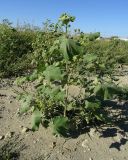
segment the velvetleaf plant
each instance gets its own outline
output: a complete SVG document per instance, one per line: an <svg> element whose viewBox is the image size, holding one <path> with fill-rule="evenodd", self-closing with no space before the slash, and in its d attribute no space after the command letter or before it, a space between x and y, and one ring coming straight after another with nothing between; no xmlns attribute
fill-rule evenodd
<svg viewBox="0 0 128 160"><path fill-rule="evenodd" d="M106 122L106 114L104 114L104 109L102 105L102 100L110 99L127 94L127 91L115 85L108 72L106 72L105 64L100 61L100 57L95 54L84 54L83 50L84 50L83 46L82 46L68 35L68 31L69 23L74 21L76 18L65 13L60 16L59 20L65 28L65 32L64 34L49 32L43 33L39 33L36 43L38 47L34 53L34 62L32 62L36 64L36 69L30 76L24 77L20 79L18 78L16 82L20 85L26 81L35 81L36 84L34 93L28 93L26 92L19 96L21 103L20 113L23 113L29 111L32 113L32 131L38 130L40 123L45 127L52 126L54 134L58 134L64 136L70 136L70 132L75 128L77 130L82 124L86 125L87 123L99 121ZM78 88L79 92L77 96L72 95L69 91L71 85ZM109 78L106 79L107 75ZM55 35L53 38L53 33Z"/></svg>

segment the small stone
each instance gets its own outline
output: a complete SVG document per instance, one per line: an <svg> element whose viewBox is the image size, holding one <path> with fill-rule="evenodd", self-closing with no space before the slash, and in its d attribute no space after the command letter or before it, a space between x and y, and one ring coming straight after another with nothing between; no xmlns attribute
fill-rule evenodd
<svg viewBox="0 0 128 160"><path fill-rule="evenodd" d="M28 134L24 135L27 137L30 135Z"/></svg>
<svg viewBox="0 0 128 160"><path fill-rule="evenodd" d="M64 152L60 153L63 155L64 155Z"/></svg>
<svg viewBox="0 0 128 160"><path fill-rule="evenodd" d="M25 127L24 126L21 132L24 133L28 132L29 130L29 128Z"/></svg>
<svg viewBox="0 0 128 160"><path fill-rule="evenodd" d="M0 140L4 139L4 136L0 136Z"/></svg>
<svg viewBox="0 0 128 160"><path fill-rule="evenodd" d="M56 142L52 142L52 145L49 146L53 149L56 147Z"/></svg>
<svg viewBox="0 0 128 160"><path fill-rule="evenodd" d="M88 146L87 147L88 140L86 138L82 143L82 147L87 148Z"/></svg>
<svg viewBox="0 0 128 160"><path fill-rule="evenodd" d="M88 148L88 151L91 151L91 148Z"/></svg>
<svg viewBox="0 0 128 160"><path fill-rule="evenodd" d="M37 139L37 142L39 142L39 139Z"/></svg>
<svg viewBox="0 0 128 160"><path fill-rule="evenodd" d="M89 133L90 135L90 136L94 137L95 132L96 134L96 129L95 128L91 128Z"/></svg>
<svg viewBox="0 0 128 160"><path fill-rule="evenodd" d="M13 132L8 132L5 136L5 138L11 138L13 136Z"/></svg>
<svg viewBox="0 0 128 160"><path fill-rule="evenodd" d="M16 112L16 115L19 116L20 114L20 109L18 108Z"/></svg>
<svg viewBox="0 0 128 160"><path fill-rule="evenodd" d="M93 160L93 158L89 158L89 160Z"/></svg>
<svg viewBox="0 0 128 160"><path fill-rule="evenodd" d="M116 141L120 142L123 137L124 139L123 135L122 135L119 133L118 132L116 138L115 136Z"/></svg>
<svg viewBox="0 0 128 160"><path fill-rule="evenodd" d="M56 142L52 142L52 148L54 149L56 146Z"/></svg>
<svg viewBox="0 0 128 160"><path fill-rule="evenodd" d="M13 101L9 99L9 103L12 103Z"/></svg>
<svg viewBox="0 0 128 160"><path fill-rule="evenodd" d="M58 151L57 150L57 154L60 154L62 152Z"/></svg>

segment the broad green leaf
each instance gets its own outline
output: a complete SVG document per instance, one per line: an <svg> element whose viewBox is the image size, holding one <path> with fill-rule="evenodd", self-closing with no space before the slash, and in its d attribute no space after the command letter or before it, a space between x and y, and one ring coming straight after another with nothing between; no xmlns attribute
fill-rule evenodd
<svg viewBox="0 0 128 160"><path fill-rule="evenodd" d="M60 68L53 65L50 66L49 65L43 73L45 77L48 81L51 81L54 80L52 81L57 80L62 80L63 76L61 73L61 72Z"/></svg>
<svg viewBox="0 0 128 160"><path fill-rule="evenodd" d="M71 111L71 110L75 109L73 105L73 103L69 103L67 106L67 111Z"/></svg>
<svg viewBox="0 0 128 160"><path fill-rule="evenodd" d="M94 88L94 93L96 96L100 96L103 100L104 96L104 89L102 85L100 84L98 85Z"/></svg>
<svg viewBox="0 0 128 160"><path fill-rule="evenodd" d="M99 101L95 102L86 100L85 102L85 106L86 108L91 110L95 110L101 107L101 103Z"/></svg>
<svg viewBox="0 0 128 160"><path fill-rule="evenodd" d="M66 38L67 37L62 37L60 40L60 51L63 55L65 60L68 61L68 60L72 60L73 56L79 54L83 53L82 52L82 49L74 40Z"/></svg>
<svg viewBox="0 0 128 160"><path fill-rule="evenodd" d="M36 80L38 78L38 74L36 69L29 77L29 80L32 81Z"/></svg>
<svg viewBox="0 0 128 160"><path fill-rule="evenodd" d="M113 93L112 93L110 88L106 86L104 88L104 100L111 99L113 97Z"/></svg>
<svg viewBox="0 0 128 160"><path fill-rule="evenodd" d="M18 85L19 86L26 82L27 81L27 77L19 77L15 80L14 84Z"/></svg>
<svg viewBox="0 0 128 160"><path fill-rule="evenodd" d="M59 101L64 101L65 97L65 92L63 91L62 91L58 92L58 93L55 97L56 100Z"/></svg>
<svg viewBox="0 0 128 160"><path fill-rule="evenodd" d="M43 91L42 94L44 92L45 95L50 97L51 95L51 90L53 90L49 87L45 87L45 89L41 91Z"/></svg>
<svg viewBox="0 0 128 160"><path fill-rule="evenodd" d="M20 101L21 103L20 113L22 114L26 112L30 109L31 104L33 100L32 96L30 95L23 95L23 96Z"/></svg>
<svg viewBox="0 0 128 160"><path fill-rule="evenodd" d="M60 89L61 88L57 87L53 89L52 90L50 94L51 98L52 98L57 101L64 101L65 96L65 92L60 90Z"/></svg>
<svg viewBox="0 0 128 160"><path fill-rule="evenodd" d="M47 87L44 89L43 87L42 93L43 93L50 97L52 100L57 101L64 101L65 95L65 91L61 91L60 88L61 87L55 87L53 88Z"/></svg>
<svg viewBox="0 0 128 160"><path fill-rule="evenodd" d="M24 103L20 109L20 113L22 114L27 112L30 108L30 106L26 103Z"/></svg>
<svg viewBox="0 0 128 160"><path fill-rule="evenodd" d="M85 55L84 56L84 61L88 63L96 61L98 57L96 56L98 55L92 54L87 54Z"/></svg>
<svg viewBox="0 0 128 160"><path fill-rule="evenodd" d="M91 33L88 35L88 39L91 41L93 41L100 37L100 32L95 32L97 33Z"/></svg>
<svg viewBox="0 0 128 160"><path fill-rule="evenodd" d="M123 90L124 89L115 85L107 85L106 84L105 89L104 99L111 99L115 96L113 95L117 95L117 96L122 94L126 94L127 93Z"/></svg>
<svg viewBox="0 0 128 160"><path fill-rule="evenodd" d="M33 131L37 131L39 128L39 126L41 122L42 118L42 114L39 110L35 110L32 115L32 129Z"/></svg>
<svg viewBox="0 0 128 160"><path fill-rule="evenodd" d="M59 135L57 134L64 136L66 136L69 128L69 121L67 117L59 116L58 116L54 118L53 121L53 134Z"/></svg>
<svg viewBox="0 0 128 160"><path fill-rule="evenodd" d="M115 86L117 85L107 84L101 84L97 86L96 86L94 90L95 95L100 97L105 100L110 99L112 99L114 96L115 95L123 94L123 90L119 87Z"/></svg>
<svg viewBox="0 0 128 160"><path fill-rule="evenodd" d="M101 84L101 85L96 86L94 90L95 95L100 97L105 100L107 99L111 99L113 96L113 92L111 92L112 90L111 91L112 88L106 85ZM111 88L111 89L110 90L110 88Z"/></svg>
<svg viewBox="0 0 128 160"><path fill-rule="evenodd" d="M99 64L99 68L102 70L105 70L106 68L105 64Z"/></svg>
<svg viewBox="0 0 128 160"><path fill-rule="evenodd" d="M84 38L90 40L88 41L93 41L100 37L100 32L96 32L96 33L85 34L84 37Z"/></svg>
<svg viewBox="0 0 128 160"><path fill-rule="evenodd" d="M106 118L103 114L95 114L96 119L103 122L106 122L107 119Z"/></svg>

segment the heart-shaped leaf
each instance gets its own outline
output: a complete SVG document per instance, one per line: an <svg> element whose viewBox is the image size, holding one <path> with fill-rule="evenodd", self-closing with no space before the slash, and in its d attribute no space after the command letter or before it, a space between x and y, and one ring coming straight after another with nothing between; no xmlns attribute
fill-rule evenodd
<svg viewBox="0 0 128 160"><path fill-rule="evenodd" d="M61 80L62 80L63 76L61 73L61 72L60 68L53 65L49 66L48 66L44 72L43 73L43 74L48 81Z"/></svg>
<svg viewBox="0 0 128 160"><path fill-rule="evenodd" d="M54 118L53 121L53 134L59 135L57 134L64 136L66 136L69 128L69 121L67 117L59 116L58 116Z"/></svg>
<svg viewBox="0 0 128 160"><path fill-rule="evenodd" d="M41 122L42 118L42 114L39 110L35 110L32 115L32 129L33 131L37 131L39 128L39 126Z"/></svg>

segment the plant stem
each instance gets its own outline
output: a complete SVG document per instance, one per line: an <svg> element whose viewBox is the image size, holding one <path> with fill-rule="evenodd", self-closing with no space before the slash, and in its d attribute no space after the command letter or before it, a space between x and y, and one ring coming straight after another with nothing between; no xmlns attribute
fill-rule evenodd
<svg viewBox="0 0 128 160"><path fill-rule="evenodd" d="M68 85L66 83L66 101L64 109L64 117L66 117L67 105L68 92Z"/></svg>
<svg viewBox="0 0 128 160"><path fill-rule="evenodd" d="M66 25L66 36L68 32L68 25Z"/></svg>
<svg viewBox="0 0 128 160"><path fill-rule="evenodd" d="M68 100L68 86L69 78L68 71L69 73L68 63L66 61L66 66L65 64L67 75L68 75L67 82L65 86L66 93L66 97L64 111L64 117L66 117L67 106L68 102L67 104Z"/></svg>

